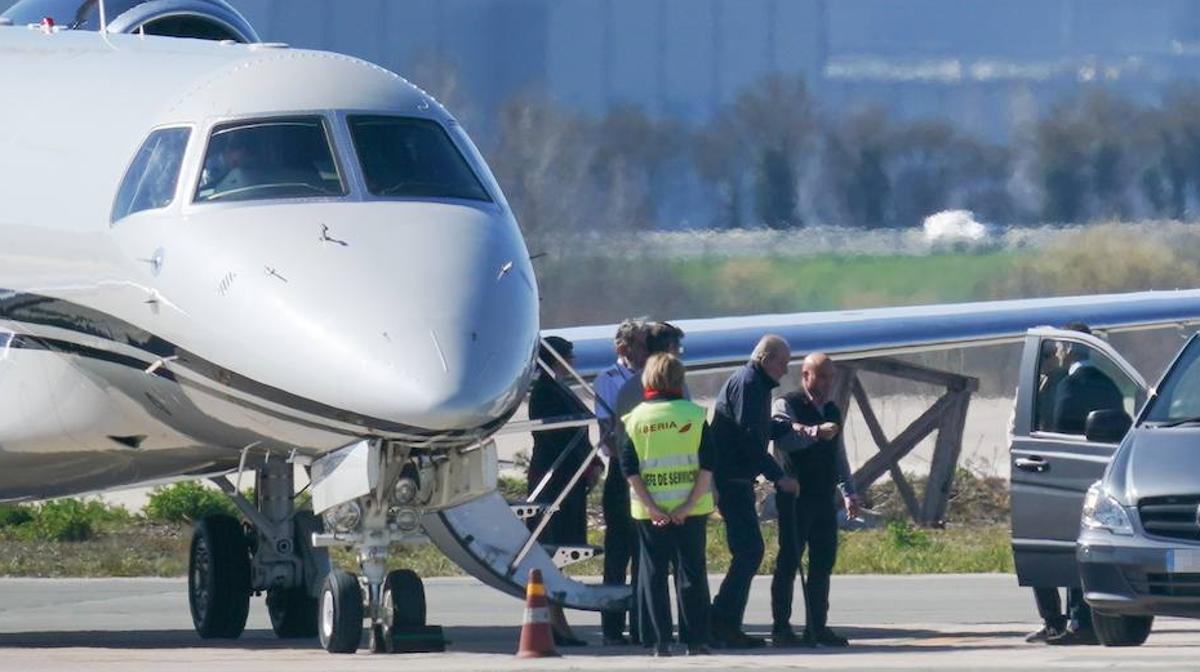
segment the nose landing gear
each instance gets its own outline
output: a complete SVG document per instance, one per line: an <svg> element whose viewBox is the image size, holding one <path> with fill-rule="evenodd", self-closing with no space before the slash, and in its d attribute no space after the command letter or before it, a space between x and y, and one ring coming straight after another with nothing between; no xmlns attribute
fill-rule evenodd
<svg viewBox="0 0 1200 672"><path fill-rule="evenodd" d="M353 653L360 640L365 616L369 650L376 653L444 650L440 628L426 627L425 593L420 578L410 570L387 571L388 548L392 543L423 543L427 540L421 530L419 507L429 498L431 478L422 479L404 448L365 441L313 464L313 506L323 513L329 533L313 535L316 546L350 546L357 549L362 578L343 572L330 574L322 589L320 637L324 648L333 653ZM428 487L419 486L423 479Z"/></svg>

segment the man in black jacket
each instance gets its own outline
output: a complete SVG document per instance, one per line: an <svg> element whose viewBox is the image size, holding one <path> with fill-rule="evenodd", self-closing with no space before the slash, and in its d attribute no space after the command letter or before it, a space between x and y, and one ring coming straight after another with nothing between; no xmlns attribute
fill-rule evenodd
<svg viewBox="0 0 1200 672"><path fill-rule="evenodd" d="M713 645L731 648L756 648L766 644L763 639L744 634L742 624L752 579L760 566L765 549L755 505L754 483L761 474L774 484L777 490L797 494L797 480L786 475L767 450L768 442L793 430L789 422L771 420L771 392L787 372L791 354L787 342L779 336L767 335L760 340L749 361L728 379L717 397L712 427L717 456L714 478L717 494L717 506L724 520L727 541L732 557L730 567L713 602Z"/></svg>
<svg viewBox="0 0 1200 672"><path fill-rule="evenodd" d="M774 401L773 418L790 424L798 430L776 439L776 447L784 459L786 473L796 478L800 486L799 496L779 492L776 499L779 516L779 552L772 583L773 645L846 646L849 642L827 626L831 574L836 560L838 503L842 501L850 517L858 516L858 503L842 438L843 412L830 400L835 374L833 362L825 354L813 353L804 359L800 389ZM806 548L809 556L809 570L805 593L807 617L804 638L797 637L790 624L795 576Z"/></svg>

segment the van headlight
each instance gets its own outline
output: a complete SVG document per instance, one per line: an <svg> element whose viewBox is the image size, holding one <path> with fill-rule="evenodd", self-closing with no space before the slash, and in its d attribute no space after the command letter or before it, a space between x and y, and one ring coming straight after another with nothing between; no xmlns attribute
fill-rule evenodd
<svg viewBox="0 0 1200 672"><path fill-rule="evenodd" d="M1096 482L1088 489L1083 505L1081 523L1084 528L1096 530L1106 530L1114 534L1128 536L1133 534L1131 522L1124 508L1111 496L1107 493L1100 482Z"/></svg>

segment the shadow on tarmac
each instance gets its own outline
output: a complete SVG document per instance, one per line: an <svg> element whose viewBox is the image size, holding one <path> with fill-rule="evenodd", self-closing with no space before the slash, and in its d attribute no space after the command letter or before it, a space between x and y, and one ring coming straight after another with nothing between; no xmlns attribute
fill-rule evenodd
<svg viewBox="0 0 1200 672"><path fill-rule="evenodd" d="M179 648L269 650L304 649L320 649L317 639L278 639L270 629L246 630L240 639L202 639L191 629L170 630L100 631L49 631L0 633L0 648L97 648L120 649L174 649Z"/></svg>
<svg viewBox="0 0 1200 672"><path fill-rule="evenodd" d="M201 639L190 629L122 631L51 631L0 633L0 648L83 648L145 650L168 649L223 649L253 651L288 650L320 650L317 639L278 639L270 629L247 630L240 639ZM725 655L766 656L811 654L816 655L849 655L879 653L1004 650L1023 645L1024 630L970 631L966 632L903 628L870 628L838 627L837 631L852 640L849 648L779 648L769 647L753 650L718 650L713 652ZM445 628L448 652L510 655L515 652L519 635L519 627L479 626L453 626ZM572 656L610 657L644 655L647 650L637 646L600 646L600 628L577 627L576 632L590 643L584 647L559 648L561 653ZM750 627L751 634L766 634Z"/></svg>
<svg viewBox="0 0 1200 672"><path fill-rule="evenodd" d="M317 639L278 639L270 629L248 630L238 639L201 639L190 629L169 630L109 631L48 631L0 633L0 648L91 648L141 650L172 649L227 649L251 651L320 649ZM898 628L838 628L840 632L852 640L852 646L846 649L765 648L754 650L720 650L722 654L747 655L794 655L802 653L845 654L881 652L959 650L1005 648L1025 634L1019 631L959 632ZM518 627L482 626L453 626L446 628L447 650L468 653L493 654L511 654L515 652L520 632ZM591 644L584 647L561 648L561 652L568 655L607 656L643 655L646 650L637 646L600 646L601 634L599 628L577 628L576 632Z"/></svg>

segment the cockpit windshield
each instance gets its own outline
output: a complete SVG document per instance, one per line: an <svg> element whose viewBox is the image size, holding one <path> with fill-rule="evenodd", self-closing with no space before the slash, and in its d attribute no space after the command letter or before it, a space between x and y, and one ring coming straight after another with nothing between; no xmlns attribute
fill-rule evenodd
<svg viewBox="0 0 1200 672"><path fill-rule="evenodd" d="M233 122L217 126L212 132L195 198L196 202L222 202L251 200L341 196L346 194L345 184L338 170L324 119L315 116L265 119Z"/></svg>
<svg viewBox="0 0 1200 672"><path fill-rule="evenodd" d="M470 166L443 128L437 123L426 119L377 116L349 116L348 123L369 192L375 196L394 197L463 199L490 202L491 198Z"/></svg>

